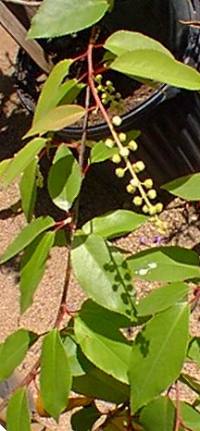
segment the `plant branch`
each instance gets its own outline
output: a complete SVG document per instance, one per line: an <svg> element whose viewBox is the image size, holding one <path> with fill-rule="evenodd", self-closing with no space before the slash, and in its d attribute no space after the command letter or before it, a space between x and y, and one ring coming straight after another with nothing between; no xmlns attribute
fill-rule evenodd
<svg viewBox="0 0 200 431"><path fill-rule="evenodd" d="M120 152L124 148L112 123L105 108L104 107L99 97L94 81L93 76L94 78L93 57L93 50L94 46L92 42L90 42L88 49L88 80L91 90L93 96L95 100L97 106L101 112L110 130L112 136ZM123 159L125 163L127 169L130 173L133 179L136 180L138 189L148 208L151 208L152 206L151 202L149 200L137 175L134 171L134 170L132 165L127 156L122 156Z"/></svg>

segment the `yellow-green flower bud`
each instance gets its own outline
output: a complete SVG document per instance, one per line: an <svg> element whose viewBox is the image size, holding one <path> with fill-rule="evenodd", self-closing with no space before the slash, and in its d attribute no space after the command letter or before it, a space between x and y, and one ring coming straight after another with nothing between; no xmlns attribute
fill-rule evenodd
<svg viewBox="0 0 200 431"><path fill-rule="evenodd" d="M148 214L149 212L149 207L146 205L145 204L142 208L143 213Z"/></svg>
<svg viewBox="0 0 200 431"><path fill-rule="evenodd" d="M147 196L151 199L155 199L157 197L157 193L155 189L152 189L147 192Z"/></svg>
<svg viewBox="0 0 200 431"><path fill-rule="evenodd" d="M139 182L137 178L134 178L130 180L130 184L134 187L138 187L138 184Z"/></svg>
<svg viewBox="0 0 200 431"><path fill-rule="evenodd" d="M122 124L122 120L120 116L117 115L113 117L112 120L113 125L118 126L120 126Z"/></svg>
<svg viewBox="0 0 200 431"><path fill-rule="evenodd" d="M97 91L101 92L104 91L104 86L100 84L97 86Z"/></svg>
<svg viewBox="0 0 200 431"><path fill-rule="evenodd" d="M129 155L129 149L126 147L122 147L124 148L121 148L119 152L122 157L128 157Z"/></svg>
<svg viewBox="0 0 200 431"><path fill-rule="evenodd" d="M102 76L103 75L100 74L96 75L95 80L96 82L100 84L102 80Z"/></svg>
<svg viewBox="0 0 200 431"><path fill-rule="evenodd" d="M121 158L119 154L114 154L111 160L112 160L113 163L117 164L121 162Z"/></svg>
<svg viewBox="0 0 200 431"><path fill-rule="evenodd" d="M128 146L129 149L133 151L136 151L138 149L138 145L137 142L133 141L135 140L130 140L132 141L129 141Z"/></svg>
<svg viewBox="0 0 200 431"><path fill-rule="evenodd" d="M105 145L109 148L112 148L114 146L114 142L111 138L107 138L105 141Z"/></svg>
<svg viewBox="0 0 200 431"><path fill-rule="evenodd" d="M155 207L156 207L156 213L161 213L163 209L163 204L161 203L157 203Z"/></svg>
<svg viewBox="0 0 200 431"><path fill-rule="evenodd" d="M134 171L137 173L138 173L142 172L145 168L145 163L144 165L143 161L139 161L135 163L133 167L134 167Z"/></svg>
<svg viewBox="0 0 200 431"><path fill-rule="evenodd" d="M106 86L112 86L114 84L109 80L106 81Z"/></svg>
<svg viewBox="0 0 200 431"><path fill-rule="evenodd" d="M117 168L115 171L116 176L120 178L123 178L125 173L125 170L122 168Z"/></svg>
<svg viewBox="0 0 200 431"><path fill-rule="evenodd" d="M151 189L153 186L153 180L150 178L149 178L145 180L143 184L146 189Z"/></svg>
<svg viewBox="0 0 200 431"><path fill-rule="evenodd" d="M135 206L141 206L143 201L142 197L138 196L136 196L135 198L134 196L133 202Z"/></svg>
<svg viewBox="0 0 200 431"><path fill-rule="evenodd" d="M125 142L126 142L127 137L125 133L121 132L120 134L119 132L119 136L118 134L120 142L124 143Z"/></svg>
<svg viewBox="0 0 200 431"><path fill-rule="evenodd" d="M131 194L133 194L136 190L136 188L129 183L126 188L127 192Z"/></svg>
<svg viewBox="0 0 200 431"><path fill-rule="evenodd" d="M156 214L157 212L156 205L154 206L152 205L149 209L149 214L152 216Z"/></svg>

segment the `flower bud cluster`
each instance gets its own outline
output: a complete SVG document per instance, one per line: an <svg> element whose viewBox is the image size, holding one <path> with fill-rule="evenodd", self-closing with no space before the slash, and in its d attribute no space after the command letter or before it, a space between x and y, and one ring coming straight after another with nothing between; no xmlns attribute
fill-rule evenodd
<svg viewBox="0 0 200 431"><path fill-rule="evenodd" d="M127 193L134 195L132 200L133 204L137 207L141 207L142 211L146 214L153 216L160 213L163 209L163 205L159 202L155 203L157 197L157 193L153 186L153 180L150 178L146 178L143 182L139 177L141 173L143 173L146 167L143 161L139 160L133 163L129 159L130 153L137 151L138 147L137 142L133 139L129 139L126 133L122 132L116 132L115 130L116 134L116 138L115 140L115 134L113 134L114 137L110 137L105 140L105 145L109 148L113 148L117 149L116 153L112 155L111 159L114 164L119 165L120 163L120 167L116 167L115 173L118 178L123 178L128 171L131 176L131 178L129 182L126 187ZM120 127L122 123L122 119L119 115L115 115L112 119L112 125L116 127Z"/></svg>
<svg viewBox="0 0 200 431"><path fill-rule="evenodd" d="M104 85L103 81L103 77L101 74L97 74L95 78L96 83L98 84L96 88L100 96L102 104L105 106L109 106L113 112L114 111L116 110L118 111L122 110L123 106L123 100L120 93L116 91L112 82L113 81L107 80Z"/></svg>

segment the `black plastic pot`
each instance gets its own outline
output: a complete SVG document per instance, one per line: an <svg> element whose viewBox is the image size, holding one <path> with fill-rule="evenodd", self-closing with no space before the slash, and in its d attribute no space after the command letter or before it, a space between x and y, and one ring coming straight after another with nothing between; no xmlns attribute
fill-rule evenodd
<svg viewBox="0 0 200 431"><path fill-rule="evenodd" d="M183 91L167 85L161 85L147 100L123 116L122 127L123 131L140 128L143 132L140 140L142 144L142 152L146 158L150 160L151 165L158 165L160 169L160 176L161 182L165 179L173 178L179 174L194 171L200 168L200 158L198 152L200 124L199 109L200 99L198 94ZM182 21L200 21L200 0L117 0L114 11L103 19L103 25L110 34L119 29L125 29L142 32L158 40L171 50L178 59L198 69L200 65L200 33L199 29L183 24ZM106 123L88 127L88 139L100 139L110 134ZM62 139L77 138L81 137L82 131L81 127L73 126L63 130L59 135ZM27 100L28 88L19 88L19 94L24 104L31 110L30 104ZM181 167L180 172L176 172L177 166ZM169 165L165 160L169 159Z"/></svg>

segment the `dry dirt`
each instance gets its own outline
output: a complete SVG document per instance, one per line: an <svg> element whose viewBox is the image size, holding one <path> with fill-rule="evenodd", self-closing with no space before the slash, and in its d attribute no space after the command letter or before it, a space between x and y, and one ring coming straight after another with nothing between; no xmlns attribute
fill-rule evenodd
<svg viewBox="0 0 200 431"><path fill-rule="evenodd" d="M67 252L61 248L56 247L51 253L45 275L35 296L33 305L21 318L19 312L18 273L19 266L16 258L8 264L3 266L0 271L0 341L4 340L9 334L20 326L24 326L38 333L42 333L53 326L61 294L64 276L64 267L66 263ZM21 138L28 127L30 120L23 108L20 107L11 76L13 69L12 63L14 62L17 49L16 45L8 35L0 27L0 156L0 160L11 156L21 147ZM149 225L139 232L131 234L118 240L117 244L134 252L150 245L156 245L159 241L198 249L200 241L200 227L199 212L192 208L187 211L182 203L178 201L172 201L168 206L162 216L168 224L168 231L167 238L162 238L153 226ZM90 175L90 179L86 185L81 202L82 221L90 217L104 212L110 209L114 209L126 204L123 193L118 189L116 184L110 182L110 178L102 180L102 174L98 169ZM18 184L14 184L6 191L0 188L0 233L1 253L7 246L20 230L25 221L23 215L9 208L19 200ZM71 278L68 299L68 308L76 311L84 297L75 280ZM69 415L63 415L59 426L48 424L53 431L70 431ZM199 307L197 307L193 317L191 332L196 335L200 335ZM20 373L25 374L35 359L36 352L34 350L29 356ZM138 284L138 291L141 296L149 290L149 284L144 282ZM190 399L193 395L182 386L181 393L182 399ZM190 368L191 373L199 378L199 371L195 368ZM44 204L40 202L39 208L46 212L46 200Z"/></svg>

